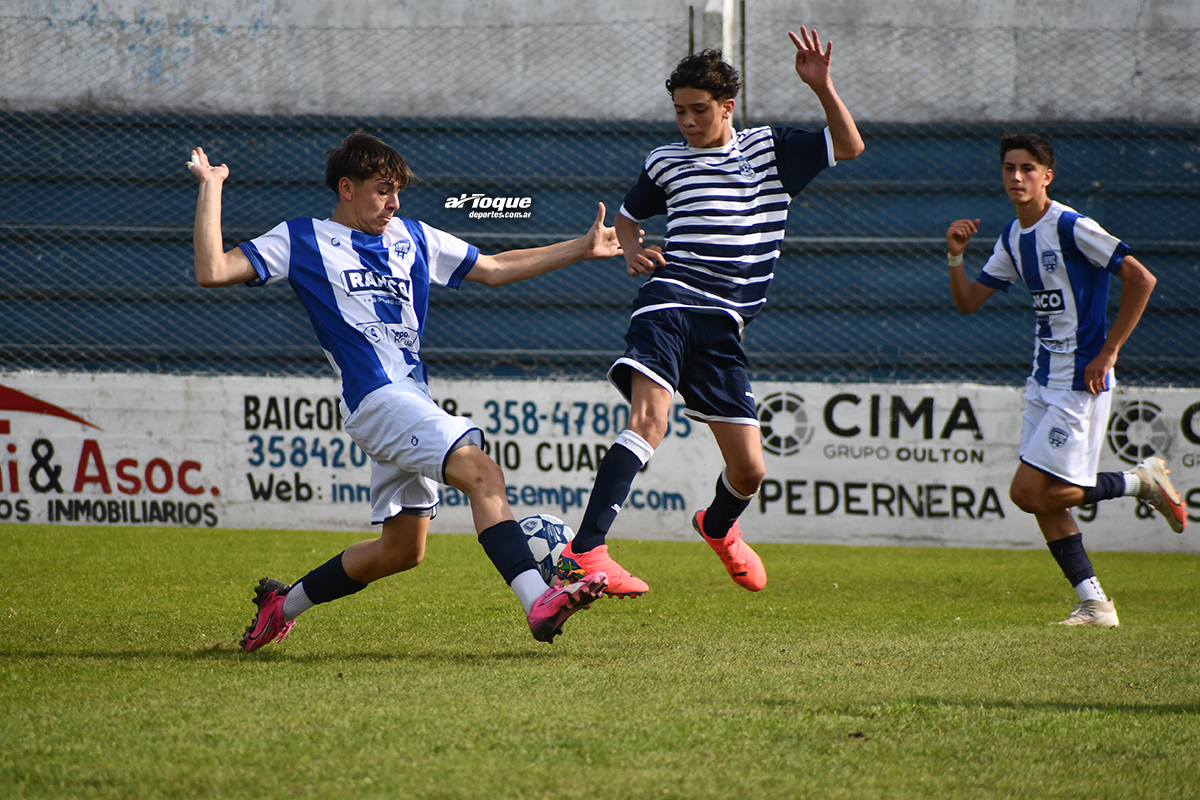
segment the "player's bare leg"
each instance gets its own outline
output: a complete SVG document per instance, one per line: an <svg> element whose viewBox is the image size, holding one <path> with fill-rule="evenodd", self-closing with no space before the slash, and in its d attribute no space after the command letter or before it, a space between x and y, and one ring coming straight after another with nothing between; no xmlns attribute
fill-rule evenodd
<svg viewBox="0 0 1200 800"><path fill-rule="evenodd" d="M430 517L399 514L390 518L383 523L381 537L358 542L346 549L342 555L343 567L349 577L363 584L368 584L380 579L418 566L424 557Z"/></svg>

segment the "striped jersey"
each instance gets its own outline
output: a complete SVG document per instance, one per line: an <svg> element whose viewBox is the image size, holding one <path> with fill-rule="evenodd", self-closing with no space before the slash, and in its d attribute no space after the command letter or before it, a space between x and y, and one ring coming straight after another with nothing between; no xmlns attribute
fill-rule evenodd
<svg viewBox="0 0 1200 800"><path fill-rule="evenodd" d="M1008 223L977 279L982 285L1005 291L1020 278L1030 290L1034 315L1035 340L1032 377L1040 384L1053 389L1088 390L1084 381L1084 369L1099 353L1105 341L1109 273L1117 273L1130 248L1088 218L1053 200L1048 211L1029 229L1021 229L1016 218ZM1110 374L1109 389L1116 383Z"/></svg>
<svg viewBox="0 0 1200 800"><path fill-rule="evenodd" d="M730 142L718 148L694 148L682 142L657 148L649 154L638 181L625 198L620 213L637 223L664 212L667 216L664 256L667 264L656 269L641 288L634 306L633 316L663 308L683 308L730 313L744 327L764 305L784 232L789 202L823 169L836 164L829 130L811 132L789 128L759 127L735 132Z"/></svg>
<svg viewBox="0 0 1200 800"><path fill-rule="evenodd" d="M351 413L371 391L411 375L427 385L426 367L420 360L420 338L427 311L431 283L457 289L478 258L478 250L460 239L415 220L393 217L382 235L374 236L328 220L301 218L285 221L263 235L240 245L259 275L247 285L256 286L287 280L305 308L325 354L342 383L342 398Z"/></svg>

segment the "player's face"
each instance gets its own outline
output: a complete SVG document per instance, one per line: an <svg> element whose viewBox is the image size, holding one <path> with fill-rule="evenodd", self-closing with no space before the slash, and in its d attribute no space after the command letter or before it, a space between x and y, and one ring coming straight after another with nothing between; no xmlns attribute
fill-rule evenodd
<svg viewBox="0 0 1200 800"><path fill-rule="evenodd" d="M351 221L349 226L374 235L381 235L395 212L399 207L398 188L393 182L385 180L376 175L359 182L348 178L343 179L343 186L350 185L343 191L342 198Z"/></svg>
<svg viewBox="0 0 1200 800"><path fill-rule="evenodd" d="M678 126L690 146L698 148L721 147L733 137L729 122L734 106L734 99L719 102L706 90L689 87L683 87L673 91L673 101Z"/></svg>
<svg viewBox="0 0 1200 800"><path fill-rule="evenodd" d="M1002 172L1005 189L1011 202L1018 204L1044 201L1047 196L1047 190L1053 178L1053 170L1037 162L1032 153L1023 149L1009 150L1003 157Z"/></svg>

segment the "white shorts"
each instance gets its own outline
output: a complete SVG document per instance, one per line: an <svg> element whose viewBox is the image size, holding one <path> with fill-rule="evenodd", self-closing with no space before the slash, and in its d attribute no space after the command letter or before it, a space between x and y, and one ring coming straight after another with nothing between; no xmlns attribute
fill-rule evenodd
<svg viewBox="0 0 1200 800"><path fill-rule="evenodd" d="M346 415L343 429L372 460L371 482L372 524L379 524L402 511L431 516L438 502L438 484L445 482L445 461L456 444L465 437L473 444L483 448L483 432L469 419L449 414L436 405L422 386L410 378L377 389L366 396L352 414Z"/></svg>
<svg viewBox="0 0 1200 800"><path fill-rule="evenodd" d="M1099 457L1111 408L1112 392L1107 390L1098 395L1074 390L1048 389L1029 378L1025 389L1020 459L1030 465L1076 486L1095 487Z"/></svg>

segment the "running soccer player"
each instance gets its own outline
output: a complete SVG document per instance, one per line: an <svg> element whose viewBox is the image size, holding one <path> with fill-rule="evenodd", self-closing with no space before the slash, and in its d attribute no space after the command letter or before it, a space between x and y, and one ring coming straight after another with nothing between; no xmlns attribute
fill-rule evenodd
<svg viewBox="0 0 1200 800"><path fill-rule="evenodd" d="M502 469L483 452L483 433L471 420L442 411L429 396L426 367L420 360L420 341L431 283L457 289L464 279L494 286L530 278L582 260L607 258L621 253L613 229L605 226L603 204L585 237L542 247L484 255L468 243L416 220L396 217L398 194L410 181L413 173L398 152L374 136L354 132L327 156L325 183L338 197L330 219L295 218L223 254L220 199L228 167L211 165L202 148L195 149L188 167L200 184L194 235L196 280L203 286L260 285L287 280L304 305L318 339L342 384L341 407L346 432L371 459L372 523L383 525L380 537L358 542L304 576L292 586L264 577L256 589L257 614L240 642L246 652L288 636L296 617L313 606L354 594L376 580L417 566L423 560L428 529L438 501L437 482L450 484L468 496L480 545L523 605L534 639L551 643L566 619L599 597L608 579L596 570L565 585L548 586L539 573L524 534L508 506Z"/></svg>
<svg viewBox="0 0 1200 800"><path fill-rule="evenodd" d="M610 369L607 377L631 404L630 421L601 462L581 525L564 555L587 572L604 571L610 579L605 594L633 598L648 591L647 584L617 564L607 551L606 536L630 490L632 480L663 439L675 390L686 400L686 416L709 425L725 461L710 505L694 514L692 526L714 550L737 585L756 592L766 585L766 572L758 555L743 540L737 519L755 496L765 475L758 419L741 342L742 330L763 307L786 224L788 202L824 169L859 155L865 148L853 119L833 87L830 75L832 43L823 51L818 33L788 33L796 48L795 71L821 102L828 126L814 133L794 128L758 127L735 132L730 124L741 78L719 51L709 50L682 59L666 83L685 142L656 148L647 156L641 176L626 196L615 223L630 276L651 276L639 290L626 338L627 350ZM641 246L639 222L664 212L667 216L665 248Z"/></svg>
<svg viewBox="0 0 1200 800"><path fill-rule="evenodd" d="M1004 187L1018 215L1005 228L975 282L966 277L961 254L978 229L980 219L958 219L946 230L951 290L958 311L973 314L991 294L1024 279L1033 300L1035 335L1033 370L1026 382L1019 464L1010 488L1010 497L1019 508L1034 515L1052 553L1080 600L1062 624L1115 627L1120 623L1114 605L1097 580L1070 508L1122 496L1135 496L1160 511L1175 532L1183 532L1188 518L1162 459L1150 457L1128 472L1097 472L1098 459L1109 414L1118 353L1138 323L1157 280L1130 252L1130 248L1090 219L1047 197L1055 163L1052 144L1039 134L1008 133L999 142ZM1111 329L1105 334L1109 274L1121 278L1120 306Z"/></svg>

